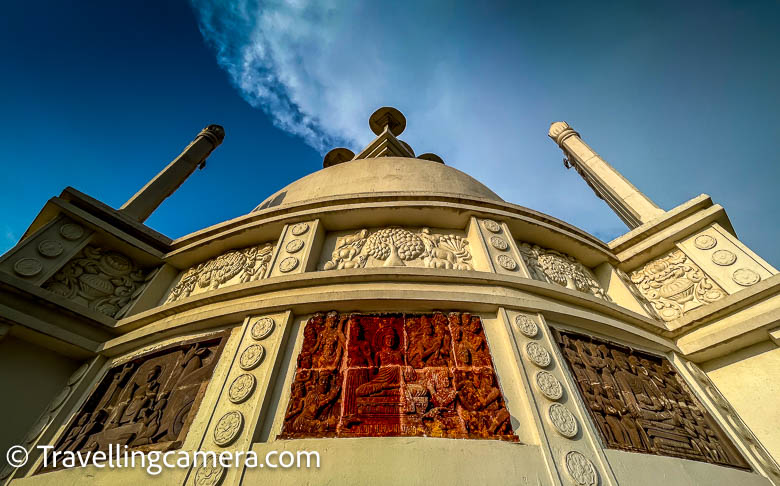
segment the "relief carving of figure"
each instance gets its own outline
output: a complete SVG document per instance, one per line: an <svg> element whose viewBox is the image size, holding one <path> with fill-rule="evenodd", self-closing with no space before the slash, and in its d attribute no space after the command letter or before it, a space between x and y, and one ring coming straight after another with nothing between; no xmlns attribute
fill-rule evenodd
<svg viewBox="0 0 780 486"><path fill-rule="evenodd" d="M554 333L566 361L576 378L577 385L592 416L608 447L639 452L666 455L745 468L747 464L742 456L681 380L669 361L663 358L595 338L566 331L555 331Z"/></svg>
<svg viewBox="0 0 780 486"><path fill-rule="evenodd" d="M147 450L159 450L180 447L188 423L187 419L209 380L225 338L221 336L208 338L192 344L177 345L159 350L137 358L111 369L86 401L77 415L77 419L69 425L54 449L62 451L108 451L109 446L143 447Z"/></svg>
<svg viewBox="0 0 780 486"><path fill-rule="evenodd" d="M508 435L512 433L510 416L504 405L500 390L497 386L492 370L484 368L467 376L463 371L457 371L455 375L458 401L467 431L471 436L484 437L495 435Z"/></svg>
<svg viewBox="0 0 780 486"><path fill-rule="evenodd" d="M407 319L406 327L409 344L407 352L408 364L416 368L451 365L451 338L447 323L447 317L441 313L435 313L432 319L425 315Z"/></svg>
<svg viewBox="0 0 780 486"><path fill-rule="evenodd" d="M492 367L492 363L488 349L487 343L479 317L466 313L452 313L449 317L450 326L454 343L458 366L485 366Z"/></svg>
<svg viewBox="0 0 780 486"><path fill-rule="evenodd" d="M324 436L335 433L340 414L341 374L337 372L328 370L305 370L298 373L293 384L292 392L285 418L283 437L294 437L311 435Z"/></svg>

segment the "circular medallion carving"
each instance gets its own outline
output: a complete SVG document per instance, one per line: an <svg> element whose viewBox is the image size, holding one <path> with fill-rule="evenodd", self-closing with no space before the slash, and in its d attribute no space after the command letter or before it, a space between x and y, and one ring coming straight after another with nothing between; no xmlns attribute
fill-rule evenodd
<svg viewBox="0 0 780 486"><path fill-rule="evenodd" d="M515 319L515 323L522 334L527 337L531 338L535 337L538 333L538 326L531 317L523 314L519 314Z"/></svg>
<svg viewBox="0 0 780 486"><path fill-rule="evenodd" d="M712 260L715 264L723 266L727 266L733 264L737 258L735 254L730 251L721 249L716 251L712 254Z"/></svg>
<svg viewBox="0 0 780 486"><path fill-rule="evenodd" d="M548 372L544 371L538 371L535 376L535 380L538 387L542 394L547 398L551 400L557 400L561 398L563 394L562 386L555 376Z"/></svg>
<svg viewBox="0 0 780 486"><path fill-rule="evenodd" d="M548 351L536 342L532 342L527 344L525 348L527 357L536 365L543 368L549 365L551 361L551 357Z"/></svg>
<svg viewBox="0 0 780 486"><path fill-rule="evenodd" d="M43 256L49 258L53 258L58 256L63 253L64 249L63 245L59 242L55 240L44 240L39 243L37 248L39 253Z"/></svg>
<svg viewBox="0 0 780 486"><path fill-rule="evenodd" d="M259 344L254 344L247 347L242 353L239 360L240 367L245 370L250 370L255 368L263 361L265 354L265 350L263 346Z"/></svg>
<svg viewBox="0 0 780 486"><path fill-rule="evenodd" d="M592 462L586 458L583 454L577 451L571 451L566 454L564 460L567 472L578 486L596 486L598 483L598 475Z"/></svg>
<svg viewBox="0 0 780 486"><path fill-rule="evenodd" d="M80 239L84 234L84 229L80 225L72 223L68 223L61 226L59 230L60 235L65 239L70 241L74 241Z"/></svg>
<svg viewBox="0 0 780 486"><path fill-rule="evenodd" d="M293 239L286 244L285 249L288 253L295 253L301 250L304 246L304 244L303 240L299 239Z"/></svg>
<svg viewBox="0 0 780 486"><path fill-rule="evenodd" d="M65 386L61 391L52 401L49 407L49 411L54 411L60 407L65 401L71 393L71 390L70 386Z"/></svg>
<svg viewBox="0 0 780 486"><path fill-rule="evenodd" d="M517 268L517 264L514 259L509 256L510 255L501 254L496 257L496 260L500 266L507 270L514 270Z"/></svg>
<svg viewBox="0 0 780 486"><path fill-rule="evenodd" d="M704 385L709 385L709 380L705 373L700 370L693 362L686 362L686 366L693 375L695 379Z"/></svg>
<svg viewBox="0 0 780 486"><path fill-rule="evenodd" d="M266 338L273 332L275 323L273 319L269 317L263 317L254 324L251 329L251 337L256 340L260 341Z"/></svg>
<svg viewBox="0 0 780 486"><path fill-rule="evenodd" d="M578 434L578 425L575 417L566 407L558 403L553 403L548 409L548 414L550 421L558 432L565 437L572 438Z"/></svg>
<svg viewBox="0 0 780 486"><path fill-rule="evenodd" d="M291 231L294 236L299 236L304 234L308 231L309 227L308 223L298 223L293 226Z"/></svg>
<svg viewBox="0 0 780 486"><path fill-rule="evenodd" d="M216 465L213 466L205 465L198 469L195 475L194 482L195 486L218 486L224 478L225 470L222 466Z"/></svg>
<svg viewBox="0 0 780 486"><path fill-rule="evenodd" d="M243 415L237 411L230 411L222 416L217 423L214 432L214 441L218 446L225 447L235 441L241 432L243 425Z"/></svg>
<svg viewBox="0 0 780 486"><path fill-rule="evenodd" d="M282 260L279 266L280 272L287 273L293 270L297 267L299 262L297 258L292 256L288 256Z"/></svg>
<svg viewBox="0 0 780 486"><path fill-rule="evenodd" d="M713 386L709 385L705 385L704 388L706 394L716 405L722 409L729 410L729 404L722 398L720 394Z"/></svg>
<svg viewBox="0 0 780 486"><path fill-rule="evenodd" d="M67 384L72 385L79 381L84 375L88 369L88 364L84 363L72 374L68 380Z"/></svg>
<svg viewBox="0 0 780 486"><path fill-rule="evenodd" d="M32 428L29 434L25 440L25 443L30 444L41 435L46 427L50 422L52 418L50 415L45 415L38 420L38 421Z"/></svg>
<svg viewBox="0 0 780 486"><path fill-rule="evenodd" d="M237 404L246 400L254 391L256 384L256 380L254 376L250 374L242 374L235 379L230 386L228 394L230 401Z"/></svg>
<svg viewBox="0 0 780 486"><path fill-rule="evenodd" d="M484 227L491 232L495 233L499 233L501 231L501 227L499 223L495 221L490 219L487 219L482 222Z"/></svg>
<svg viewBox="0 0 780 486"><path fill-rule="evenodd" d="M737 270L733 273L732 278L737 284L744 286L751 286L759 282L761 278L759 274L752 270L743 268Z"/></svg>
<svg viewBox="0 0 780 486"><path fill-rule="evenodd" d="M21 276L26 277L31 277L36 275L42 271L43 267L40 261L34 258L20 258L14 265L14 271Z"/></svg>
<svg viewBox="0 0 780 486"><path fill-rule="evenodd" d="M707 250L713 248L716 244L716 240L714 237L707 235L698 235L694 240L694 245L698 248L703 250Z"/></svg>
<svg viewBox="0 0 780 486"><path fill-rule="evenodd" d="M495 248L502 251L507 250L508 246L508 244L504 239L499 236L492 236L489 240L491 245Z"/></svg>

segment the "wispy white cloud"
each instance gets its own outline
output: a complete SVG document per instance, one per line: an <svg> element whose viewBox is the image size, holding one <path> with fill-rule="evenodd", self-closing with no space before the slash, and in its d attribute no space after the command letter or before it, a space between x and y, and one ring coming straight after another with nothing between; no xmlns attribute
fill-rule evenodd
<svg viewBox="0 0 780 486"><path fill-rule="evenodd" d="M373 137L367 126L367 118L378 106L397 106L407 117L408 129L402 136L418 152L436 152L448 163L472 175L508 200L566 219L608 239L626 230L575 174L565 172L560 162L563 155L545 136L550 122L566 116L543 102L554 95L548 80L530 75L536 67L518 33L524 27L503 20L501 10L482 11L479 7L450 5L451 12L445 4L318 1L241 0L232 2L193 0L202 34L215 51L217 59L247 102L266 111L278 127L300 137L323 154L335 146L345 145L357 151ZM519 24L531 24L520 16ZM475 18L488 15L478 24Z"/></svg>

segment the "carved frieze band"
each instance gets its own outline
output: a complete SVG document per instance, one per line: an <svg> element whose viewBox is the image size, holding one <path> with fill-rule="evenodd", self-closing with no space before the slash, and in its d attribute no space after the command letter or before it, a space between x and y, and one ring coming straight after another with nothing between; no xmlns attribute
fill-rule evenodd
<svg viewBox="0 0 780 486"><path fill-rule="evenodd" d="M165 302L170 303L182 299L200 291L213 290L231 285L254 281L263 278L272 255L273 245L269 243L229 251L190 268L185 271L171 291Z"/></svg>
<svg viewBox="0 0 780 486"><path fill-rule="evenodd" d="M526 243L519 242L518 247L524 261L528 268L532 278L542 281L559 285L564 287L593 295L604 300L611 301L609 297L588 268L583 265L573 257L557 251Z"/></svg>
<svg viewBox="0 0 780 486"><path fill-rule="evenodd" d="M363 229L357 232L337 237L331 259L320 266L322 270L329 270L386 266L423 266L429 268L437 268L463 270L473 270L472 259L468 240L456 234L441 234L432 232L429 228L409 229L398 227L389 227L378 229Z"/></svg>
<svg viewBox="0 0 780 486"><path fill-rule="evenodd" d="M96 246L87 245L72 259L43 285L45 289L73 301L111 317L118 318L124 314L134 299L139 296L151 273L148 269L142 269L129 257L119 252Z"/></svg>
<svg viewBox="0 0 780 486"><path fill-rule="evenodd" d="M630 278L640 292L653 306L662 319L666 321L671 321L682 316L687 312L703 305L719 300L725 296L725 292L716 284L695 264L680 249L674 249L665 256L651 261L639 269L631 273Z"/></svg>

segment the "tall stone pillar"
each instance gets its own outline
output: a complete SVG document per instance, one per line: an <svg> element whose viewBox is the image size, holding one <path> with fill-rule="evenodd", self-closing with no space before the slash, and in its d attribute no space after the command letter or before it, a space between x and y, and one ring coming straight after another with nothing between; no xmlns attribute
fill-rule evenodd
<svg viewBox="0 0 780 486"><path fill-rule="evenodd" d="M140 222L145 221L158 206L180 186L194 171L197 167L204 168L206 159L214 149L222 143L225 135L223 127L219 125L209 125L201 131L179 156L175 159L156 176L152 179L119 209L128 216Z"/></svg>
<svg viewBox="0 0 780 486"><path fill-rule="evenodd" d="M632 229L660 216L665 212L619 173L619 172L592 150L566 122L556 122L551 125L548 135L560 146L566 156L565 163L567 168L572 167L577 171L600 198L604 200L628 227Z"/></svg>

